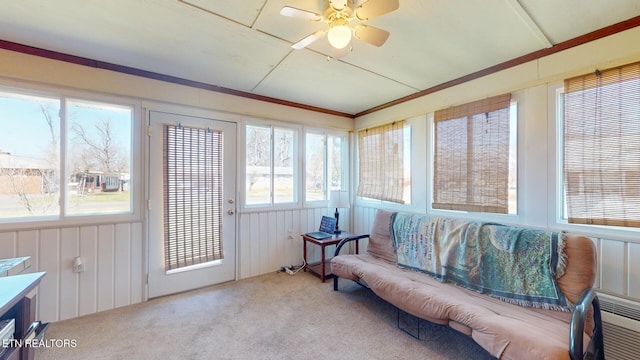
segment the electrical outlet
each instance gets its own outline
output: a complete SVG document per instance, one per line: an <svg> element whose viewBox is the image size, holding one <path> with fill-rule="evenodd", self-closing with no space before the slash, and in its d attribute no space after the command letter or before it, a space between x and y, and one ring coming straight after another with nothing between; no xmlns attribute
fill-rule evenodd
<svg viewBox="0 0 640 360"><path fill-rule="evenodd" d="M74 258L72 270L73 273L77 273L84 272L85 270L85 266L80 257L75 257L77 258Z"/></svg>

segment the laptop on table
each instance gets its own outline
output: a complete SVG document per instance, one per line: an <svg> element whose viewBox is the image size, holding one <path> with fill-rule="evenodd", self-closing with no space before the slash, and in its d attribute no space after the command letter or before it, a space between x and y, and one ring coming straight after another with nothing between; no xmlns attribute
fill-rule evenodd
<svg viewBox="0 0 640 360"><path fill-rule="evenodd" d="M304 234L308 236L319 240L329 238L333 236L335 231L336 223L337 222L336 218L327 216L322 216L321 223L318 231Z"/></svg>

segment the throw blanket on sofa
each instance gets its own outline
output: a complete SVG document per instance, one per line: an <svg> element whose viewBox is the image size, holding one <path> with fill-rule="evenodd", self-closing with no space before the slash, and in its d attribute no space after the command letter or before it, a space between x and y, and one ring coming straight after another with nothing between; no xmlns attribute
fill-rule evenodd
<svg viewBox="0 0 640 360"><path fill-rule="evenodd" d="M565 265L564 243L557 233L486 223L455 219L398 213L393 220L392 227L393 238L397 253L397 262L399 266L424 272L442 281L448 281L519 305L569 311L570 309L556 282L556 275L562 276Z"/></svg>

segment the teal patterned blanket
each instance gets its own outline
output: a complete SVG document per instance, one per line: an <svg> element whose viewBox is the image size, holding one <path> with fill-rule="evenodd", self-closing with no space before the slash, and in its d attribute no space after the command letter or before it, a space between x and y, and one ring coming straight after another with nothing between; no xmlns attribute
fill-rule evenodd
<svg viewBox="0 0 640 360"><path fill-rule="evenodd" d="M442 281L446 281L520 305L567 311L571 310L558 286L556 279L564 273L566 259L563 238L556 233L497 224L402 213L397 213L392 224L393 238L397 253L397 262L399 266L424 272Z"/></svg>

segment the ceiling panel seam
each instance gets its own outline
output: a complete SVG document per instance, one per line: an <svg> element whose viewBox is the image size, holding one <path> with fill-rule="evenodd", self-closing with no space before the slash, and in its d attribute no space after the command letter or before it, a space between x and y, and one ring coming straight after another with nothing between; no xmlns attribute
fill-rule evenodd
<svg viewBox="0 0 640 360"><path fill-rule="evenodd" d="M523 22L536 38L543 47L548 48L553 47L553 44L548 37L544 32L518 0L505 0L507 3L518 16L519 19Z"/></svg>
<svg viewBox="0 0 640 360"><path fill-rule="evenodd" d="M267 3L267 0L265 0L262 5L252 23L250 27L255 30L255 25L258 20L262 14Z"/></svg>
<svg viewBox="0 0 640 360"><path fill-rule="evenodd" d="M290 50L275 66L274 66L262 77L260 81L258 81L256 85L251 89L252 92L256 90L258 86L259 86L271 75L273 71L281 65L295 50L291 49Z"/></svg>
<svg viewBox="0 0 640 360"><path fill-rule="evenodd" d="M192 3L187 0L179 0L177 1L186 5L209 14L234 23L246 28L252 28L245 24L233 19L214 12L210 10L197 5Z"/></svg>
<svg viewBox="0 0 640 360"><path fill-rule="evenodd" d="M377 72L342 60L337 60L355 68L359 69L372 74L391 81L400 85L407 87L416 91L418 91L423 90L407 84L405 84L405 83L389 77ZM336 60L335 58L331 61Z"/></svg>

